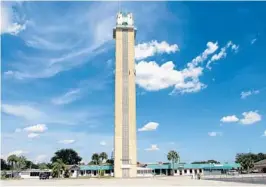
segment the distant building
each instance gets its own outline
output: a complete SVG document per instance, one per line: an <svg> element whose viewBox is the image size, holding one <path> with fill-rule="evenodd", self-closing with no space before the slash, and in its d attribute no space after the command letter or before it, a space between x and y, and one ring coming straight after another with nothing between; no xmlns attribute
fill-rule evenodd
<svg viewBox="0 0 266 187"><path fill-rule="evenodd" d="M266 173L266 159L262 160L258 162L254 163L254 169L256 169L260 171L258 172Z"/></svg>
<svg viewBox="0 0 266 187"><path fill-rule="evenodd" d="M39 179L39 177L41 173L45 173L49 175L51 177L52 170L46 169L48 170L32 169L27 169L29 170L25 170L21 171L19 175L20 175L20 178L27 179Z"/></svg>
<svg viewBox="0 0 266 187"><path fill-rule="evenodd" d="M174 174L176 176L190 176L198 174L207 175L219 175L225 173L230 170L235 169L240 169L240 164L234 163L227 163L223 164L174 164ZM167 176L171 174L173 167L172 163L152 163L144 164L138 163L137 168L136 166L137 171L136 176L139 177L149 177L155 175ZM112 165L101 165L103 166L95 165L80 165L78 169L76 165L74 168L76 168L70 173L73 174L69 177L74 177L81 176L98 177L100 171L103 172L104 177L105 176L114 176L114 169Z"/></svg>

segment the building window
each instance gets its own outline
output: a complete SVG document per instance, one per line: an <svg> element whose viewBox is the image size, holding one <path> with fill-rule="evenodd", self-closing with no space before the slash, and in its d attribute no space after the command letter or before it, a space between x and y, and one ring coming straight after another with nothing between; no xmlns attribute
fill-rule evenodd
<svg viewBox="0 0 266 187"><path fill-rule="evenodd" d="M199 169L199 172L202 173L202 169Z"/></svg>
<svg viewBox="0 0 266 187"><path fill-rule="evenodd" d="M187 170L184 170L185 175L187 172Z"/></svg>
<svg viewBox="0 0 266 187"><path fill-rule="evenodd" d="M190 171L191 175L193 172L191 168Z"/></svg>
<svg viewBox="0 0 266 187"><path fill-rule="evenodd" d="M30 172L30 176L39 176L39 172Z"/></svg>

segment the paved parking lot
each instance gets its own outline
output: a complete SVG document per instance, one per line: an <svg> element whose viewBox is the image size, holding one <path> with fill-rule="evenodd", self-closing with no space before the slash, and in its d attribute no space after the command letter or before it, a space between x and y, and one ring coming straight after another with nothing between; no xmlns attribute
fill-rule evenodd
<svg viewBox="0 0 266 187"><path fill-rule="evenodd" d="M227 182L220 181L204 180L197 180L186 177L157 177L153 178L146 178L124 179L117 179L113 178L109 179L60 179L54 180L56 179L42 180L33 179L15 180L9 180L1 181L1 186L243 186L243 183ZM244 186L261 186L263 185L249 184L248 183Z"/></svg>

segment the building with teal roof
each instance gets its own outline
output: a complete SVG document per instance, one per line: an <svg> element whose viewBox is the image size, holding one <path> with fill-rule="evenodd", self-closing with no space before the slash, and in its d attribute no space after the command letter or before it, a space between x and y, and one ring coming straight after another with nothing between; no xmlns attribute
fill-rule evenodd
<svg viewBox="0 0 266 187"><path fill-rule="evenodd" d="M190 175L201 174L206 175L225 174L227 171L232 170L237 170L241 168L240 164L236 163L211 164L180 164L182 163L172 165L171 163L161 163L163 164L155 163L147 163L149 164L144 164L143 163L141 167L138 167L138 171L137 172L138 176L146 176L147 174L151 175L155 174L156 175L170 175L172 171L174 171L174 175ZM101 165L103 166L95 165L79 165L78 168L79 175L84 176L90 175L91 176L97 176L100 171L104 173L105 176L113 176L114 169L112 165ZM75 168L77 167L76 165Z"/></svg>

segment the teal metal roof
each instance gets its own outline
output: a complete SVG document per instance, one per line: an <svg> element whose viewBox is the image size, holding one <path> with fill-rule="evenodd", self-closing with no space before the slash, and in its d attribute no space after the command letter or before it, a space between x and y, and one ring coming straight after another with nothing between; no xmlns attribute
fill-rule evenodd
<svg viewBox="0 0 266 187"><path fill-rule="evenodd" d="M239 168L241 167L240 164L234 163L228 163L226 164L174 164L174 168L177 169L181 168L188 169L228 169ZM149 168L156 169L172 169L173 167L173 165L169 163L170 164L161 164L163 165L157 164L147 164L148 169Z"/></svg>
<svg viewBox="0 0 266 187"><path fill-rule="evenodd" d="M147 168L156 169L170 169L170 167L171 169L170 164L147 164Z"/></svg>
<svg viewBox="0 0 266 187"><path fill-rule="evenodd" d="M227 163L225 164L174 164L174 168L177 169L222 169L229 170L235 168L235 169L241 167L241 165L237 163ZM81 165L80 168L80 170L112 170L113 168L113 166L109 165L100 166L96 165ZM147 164L147 168L156 169L172 169L173 167L173 165L169 163L165 164Z"/></svg>
<svg viewBox="0 0 266 187"><path fill-rule="evenodd" d="M105 165L101 166L97 165L81 165L80 168L80 170L112 170L113 168L113 166L109 165Z"/></svg>

